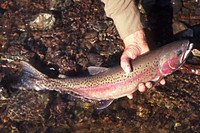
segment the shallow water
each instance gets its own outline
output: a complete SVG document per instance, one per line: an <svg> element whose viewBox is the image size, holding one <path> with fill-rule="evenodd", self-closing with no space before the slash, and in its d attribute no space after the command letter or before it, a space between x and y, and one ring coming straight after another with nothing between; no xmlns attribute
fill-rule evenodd
<svg viewBox="0 0 200 133"><path fill-rule="evenodd" d="M87 67L91 65L111 67L118 64L121 53L123 49L122 43L111 19L106 18L101 1L73 1L67 0L63 5L62 0L55 4L53 0L50 7L49 2L39 1L32 2L28 0L17 1L13 0L0 2L0 38L1 46L0 55L1 59L0 76L1 81L0 88L0 132L9 132L138 132L145 133L154 131L155 133L176 132L196 132L200 131L200 103L199 99L200 91L200 76L189 74L178 71L166 78L167 84L164 86L157 86L153 91L142 93L138 92L134 93L134 99L130 100L126 97L116 100L107 108L103 110L95 110L95 103L89 103L73 98L66 94L62 94L52 91L38 91L12 89L9 85L12 80L13 75L17 74L20 68L18 63L21 59L32 63L37 69L51 77L55 78L62 75L77 76L85 74ZM37 18L39 13L46 13L53 14L56 19L52 29L43 29L31 28L28 24ZM191 26L198 24L199 20L186 19L188 16L188 10L194 14L189 14L194 16L196 12L194 1L188 1L184 0L182 10L180 15L175 15L176 19L183 21ZM156 40L148 40L154 44L160 44L167 41L160 42L160 39ZM152 33L146 37L151 38ZM179 16L187 16L185 18Z"/></svg>

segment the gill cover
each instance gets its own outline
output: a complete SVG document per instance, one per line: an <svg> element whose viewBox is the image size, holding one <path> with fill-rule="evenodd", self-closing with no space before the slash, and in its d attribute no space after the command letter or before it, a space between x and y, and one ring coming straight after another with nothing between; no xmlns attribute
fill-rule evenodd
<svg viewBox="0 0 200 133"><path fill-rule="evenodd" d="M189 54L190 53L193 46L192 42L191 45L188 40L182 40L184 41L179 41L172 43L169 47L169 49L164 49L164 47L162 53L161 51L159 66L159 71L160 75L166 76L166 75L170 74L176 70L183 64L184 64ZM166 51L167 50L169 51Z"/></svg>

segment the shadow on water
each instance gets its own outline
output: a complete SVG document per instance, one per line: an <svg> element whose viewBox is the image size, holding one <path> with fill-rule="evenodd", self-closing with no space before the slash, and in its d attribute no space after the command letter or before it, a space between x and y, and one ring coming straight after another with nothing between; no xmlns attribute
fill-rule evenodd
<svg viewBox="0 0 200 133"><path fill-rule="evenodd" d="M172 5L171 0L142 0L141 3L142 6L145 11L145 13L147 17L147 25L146 27L150 28L150 36L148 33L147 38L151 49L162 46L173 41L174 41L173 31L172 27L173 13L173 9ZM157 46L151 46L152 41ZM140 1L136 1L136 5L138 2ZM148 37L149 36L151 37Z"/></svg>

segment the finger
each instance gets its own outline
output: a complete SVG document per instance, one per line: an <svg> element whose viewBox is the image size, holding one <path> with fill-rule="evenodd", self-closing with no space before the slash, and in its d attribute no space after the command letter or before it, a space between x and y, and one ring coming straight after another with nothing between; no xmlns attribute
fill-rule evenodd
<svg viewBox="0 0 200 133"><path fill-rule="evenodd" d="M131 72L131 67L129 62L130 60L124 53L121 57L121 63L120 63L123 70L127 73Z"/></svg>
<svg viewBox="0 0 200 133"><path fill-rule="evenodd" d="M138 86L138 90L141 92L144 92L146 89L146 85L145 87L144 83L140 83Z"/></svg>
<svg viewBox="0 0 200 133"><path fill-rule="evenodd" d="M130 64L130 59L135 59L136 57L135 53L134 55L134 50L130 49L125 49L125 50L122 55L121 58L121 66L123 70L127 73L131 72L132 70Z"/></svg>
<svg viewBox="0 0 200 133"><path fill-rule="evenodd" d="M153 86L151 82L146 82L145 85L148 89L152 88Z"/></svg>
<svg viewBox="0 0 200 133"><path fill-rule="evenodd" d="M138 56L136 55L139 55L139 53L138 49L134 48L136 47L132 47L130 48L126 48L123 53L123 55L127 58L134 59Z"/></svg>
<svg viewBox="0 0 200 133"><path fill-rule="evenodd" d="M162 79L160 82L161 85L165 85L166 83L165 79Z"/></svg>
<svg viewBox="0 0 200 133"><path fill-rule="evenodd" d="M130 94L126 96L130 99L133 99L133 94Z"/></svg>

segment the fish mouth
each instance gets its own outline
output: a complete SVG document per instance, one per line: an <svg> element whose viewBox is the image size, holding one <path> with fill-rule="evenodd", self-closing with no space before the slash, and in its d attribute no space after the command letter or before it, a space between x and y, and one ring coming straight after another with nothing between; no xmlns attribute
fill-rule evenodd
<svg viewBox="0 0 200 133"><path fill-rule="evenodd" d="M189 43L189 41L186 47L187 47L187 48L183 55L181 56L180 61L181 62L185 62L185 61L189 55L189 54L191 51L194 45L193 43Z"/></svg>

